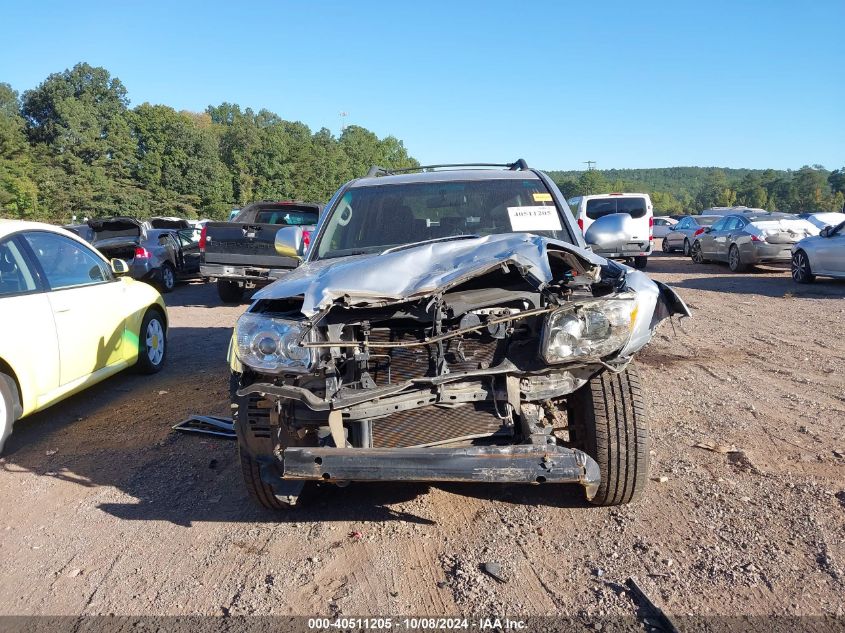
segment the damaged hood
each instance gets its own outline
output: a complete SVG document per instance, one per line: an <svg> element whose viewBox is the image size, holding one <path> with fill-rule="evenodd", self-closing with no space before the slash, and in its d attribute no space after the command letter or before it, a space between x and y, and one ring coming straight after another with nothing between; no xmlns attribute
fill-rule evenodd
<svg viewBox="0 0 845 633"><path fill-rule="evenodd" d="M530 234L508 233L469 239L412 245L381 254L362 255L306 262L256 294L254 299L276 299L303 296L301 312L308 318L339 300L350 306L386 304L431 294L504 264L517 266L540 287L553 280L548 255L549 251L563 251L574 254L587 270L605 264L605 259L571 244Z"/></svg>

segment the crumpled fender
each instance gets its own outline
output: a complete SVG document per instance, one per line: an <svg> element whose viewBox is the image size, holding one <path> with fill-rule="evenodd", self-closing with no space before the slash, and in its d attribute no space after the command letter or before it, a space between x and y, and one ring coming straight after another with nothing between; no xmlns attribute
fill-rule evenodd
<svg viewBox="0 0 845 633"><path fill-rule="evenodd" d="M678 315L682 317L691 317L692 313L680 297L668 285L652 280L642 272L631 269L627 271L625 280L627 287L636 292L637 312L632 329L632 335L627 345L620 351L619 356L623 358L631 356L650 341L658 324L673 315Z"/></svg>

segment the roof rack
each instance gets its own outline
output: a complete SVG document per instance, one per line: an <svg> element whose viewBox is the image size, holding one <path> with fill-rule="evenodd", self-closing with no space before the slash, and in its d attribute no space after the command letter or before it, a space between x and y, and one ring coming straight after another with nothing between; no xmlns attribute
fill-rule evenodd
<svg viewBox="0 0 845 633"><path fill-rule="evenodd" d="M424 170L476 167L495 167L506 168L513 171L520 170L526 170L529 168L525 159L519 159L512 163L501 164L495 163L474 163L452 164L427 165L415 167L396 169L389 169L374 165L369 170L366 177L374 177L386 175L393 175L410 172Z"/></svg>

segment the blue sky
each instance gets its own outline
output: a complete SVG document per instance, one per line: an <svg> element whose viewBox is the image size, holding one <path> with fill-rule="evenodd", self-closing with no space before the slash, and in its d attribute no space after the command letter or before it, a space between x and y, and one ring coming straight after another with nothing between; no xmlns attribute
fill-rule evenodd
<svg viewBox="0 0 845 633"><path fill-rule="evenodd" d="M216 2L22 2L3 0L3 46L0 55L0 80L22 91L81 60L105 67L126 85L133 105L147 101L195 111L225 101L272 110L284 117L339 132L343 110L347 121L403 140L413 156L424 162L509 161L520 156L545 169L583 169L583 161L595 160L599 168L661 167L682 165L793 168L818 162L830 169L845 166L845 83L843 79L845 7L844 0L695 2L428 2Z"/></svg>

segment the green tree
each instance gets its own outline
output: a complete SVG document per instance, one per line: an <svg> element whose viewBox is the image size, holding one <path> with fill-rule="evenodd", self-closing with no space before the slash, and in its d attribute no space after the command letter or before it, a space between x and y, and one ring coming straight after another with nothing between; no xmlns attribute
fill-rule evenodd
<svg viewBox="0 0 845 633"><path fill-rule="evenodd" d="M578 182L578 195L589 195L605 193L609 192L609 186L607 181L600 171L596 170L590 170L582 173Z"/></svg>

